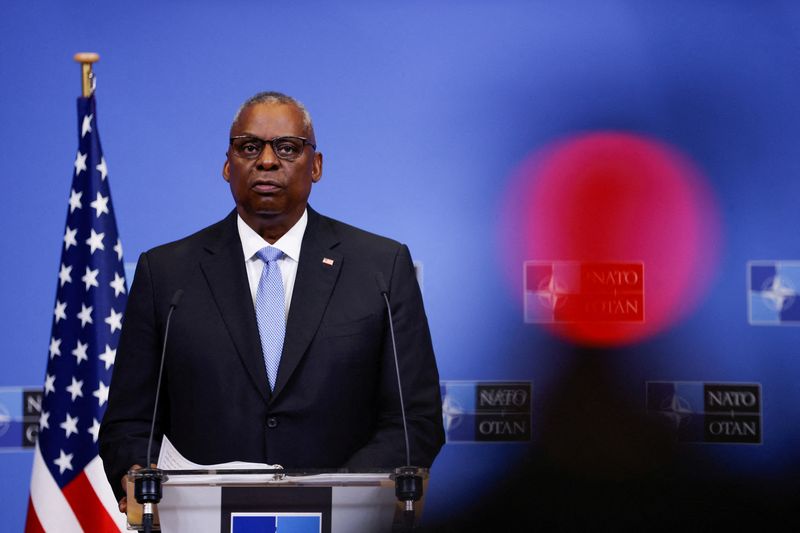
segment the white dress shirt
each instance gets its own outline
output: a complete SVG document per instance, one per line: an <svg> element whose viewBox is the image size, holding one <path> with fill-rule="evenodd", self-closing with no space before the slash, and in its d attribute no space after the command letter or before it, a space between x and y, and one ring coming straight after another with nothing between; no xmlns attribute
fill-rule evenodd
<svg viewBox="0 0 800 533"><path fill-rule="evenodd" d="M272 246L281 250L285 255L277 261L283 282L285 299L285 309L287 320L296 276L302 241L308 220L307 209L296 224L273 244L271 245L245 223L237 213L237 227L244 254L246 268L251 295L254 305L259 282L265 263L255 254L266 246Z"/></svg>

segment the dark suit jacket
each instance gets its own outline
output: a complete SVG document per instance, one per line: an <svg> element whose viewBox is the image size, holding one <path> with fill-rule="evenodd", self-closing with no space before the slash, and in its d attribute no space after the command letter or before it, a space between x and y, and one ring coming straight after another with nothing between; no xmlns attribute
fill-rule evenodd
<svg viewBox="0 0 800 533"><path fill-rule="evenodd" d="M385 305L376 282L376 273L381 273L389 286L408 423L412 464L429 467L444 441L438 377L426 316L407 246L319 215L309 207L308 225L304 236L275 391L270 394L234 211L222 221L184 239L148 251L140 257L129 298L111 386L108 409L102 422L99 450L112 486L120 497L120 479L133 464L144 464L168 306L178 288L184 291L170 325L156 434L167 434L178 450L195 462L206 464L237 460L278 464L292 468L348 467L353 469L395 467L405 464L404 438Z"/></svg>

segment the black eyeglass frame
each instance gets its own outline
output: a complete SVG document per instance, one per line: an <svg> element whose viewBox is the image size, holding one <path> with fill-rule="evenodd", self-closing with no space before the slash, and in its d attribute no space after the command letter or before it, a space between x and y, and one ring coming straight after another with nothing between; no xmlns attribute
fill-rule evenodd
<svg viewBox="0 0 800 533"><path fill-rule="evenodd" d="M312 149L316 150L316 144L310 142L307 138L296 136L281 136L270 139L264 139L251 135L241 135L237 136L229 137L229 146L232 146L235 140L242 139L250 139L263 143L260 151L251 157L238 153L235 149L232 155L249 160L254 160L262 156L265 145L270 145L273 152L280 159L288 161L296 161L302 154L302 150L295 158L288 158L279 154L275 149L275 143L285 139L289 139L302 141L302 146L308 145L312 147Z"/></svg>

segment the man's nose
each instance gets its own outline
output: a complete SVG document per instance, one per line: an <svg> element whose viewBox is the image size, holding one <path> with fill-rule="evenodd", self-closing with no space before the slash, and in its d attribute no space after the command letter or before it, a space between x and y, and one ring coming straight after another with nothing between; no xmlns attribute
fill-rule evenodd
<svg viewBox="0 0 800 533"><path fill-rule="evenodd" d="M276 168L279 166L280 159L276 156L271 143L266 143L263 148L261 153L258 159L258 167L261 169L268 170Z"/></svg>

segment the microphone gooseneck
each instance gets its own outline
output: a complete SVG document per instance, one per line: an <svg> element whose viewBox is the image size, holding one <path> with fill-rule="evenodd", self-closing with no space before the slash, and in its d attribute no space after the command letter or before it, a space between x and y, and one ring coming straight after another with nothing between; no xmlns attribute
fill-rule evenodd
<svg viewBox="0 0 800 533"><path fill-rule="evenodd" d="M159 369L153 414L151 420L151 425L148 442L147 455L147 463L146 467L149 468L151 463L151 456L152 446L154 435L154 430L160 394L167 341L172 314L177 307L184 291L182 289L178 289L171 300L165 327L165 332Z"/></svg>
<svg viewBox="0 0 800 533"><path fill-rule="evenodd" d="M152 460L152 446L160 394L168 335L172 314L177 307L184 291L178 288L171 300L166 322L155 397L153 413L150 430L146 458L146 466L135 473L134 488L135 499L143 506L142 524L144 533L151 533L153 524L153 505L159 503L162 497L162 489L161 484L166 478L161 470L157 468L151 468Z"/></svg>
<svg viewBox="0 0 800 533"><path fill-rule="evenodd" d="M393 317L390 302L388 296L389 292L381 272L376 272L376 279L380 291L383 297L387 307L390 336L395 366L397 383L401 412L405 442L406 466L411 466L409 438L407 424L399 366L399 362L397 354L396 343L393 325Z"/></svg>
<svg viewBox="0 0 800 533"><path fill-rule="evenodd" d="M415 528L415 517L414 502L419 500L423 494L422 478L417 467L411 465L411 459L408 430L402 388L402 384L393 323L393 316L389 296L389 291L382 272L376 272L376 281L380 292L386 304L391 343L396 373L397 383L405 443L406 462L404 466L395 469L395 493L398 500L404 503L403 520L402 528L412 532Z"/></svg>

